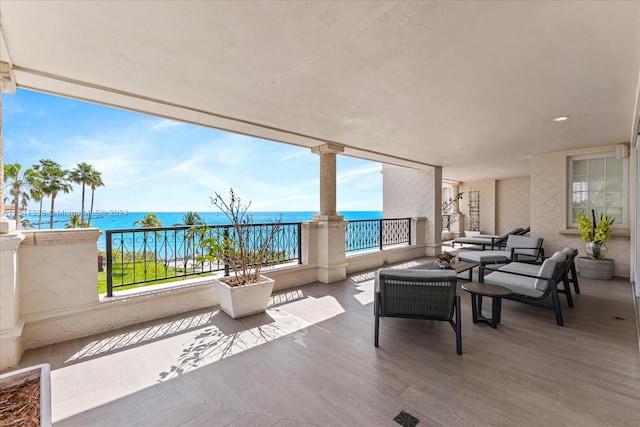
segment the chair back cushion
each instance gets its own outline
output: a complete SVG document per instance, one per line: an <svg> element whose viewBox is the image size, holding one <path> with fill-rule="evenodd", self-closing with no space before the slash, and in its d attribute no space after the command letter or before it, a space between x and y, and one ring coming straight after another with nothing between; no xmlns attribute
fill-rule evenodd
<svg viewBox="0 0 640 427"><path fill-rule="evenodd" d="M555 252L552 256L544 261L539 270L537 276L549 280L539 279L535 280L534 287L539 290L544 291L548 288L550 281L557 280L564 267L564 263L567 259L567 255L561 252Z"/></svg>
<svg viewBox="0 0 640 427"><path fill-rule="evenodd" d="M576 256L577 256L578 252L578 250L574 248L566 246L559 251L563 253L564 253L573 261Z"/></svg>
<svg viewBox="0 0 640 427"><path fill-rule="evenodd" d="M421 317L439 320L448 320L452 319L457 286L457 274L452 270L394 269L381 269L376 272L375 279L375 291L379 300L379 315L384 316L413 317Z"/></svg>
<svg viewBox="0 0 640 427"><path fill-rule="evenodd" d="M540 255L539 250L542 245L542 238L533 237L516 235L510 235L507 240L506 250L511 252L511 248L532 248L530 249L516 249L515 252L517 254L523 254L536 256Z"/></svg>

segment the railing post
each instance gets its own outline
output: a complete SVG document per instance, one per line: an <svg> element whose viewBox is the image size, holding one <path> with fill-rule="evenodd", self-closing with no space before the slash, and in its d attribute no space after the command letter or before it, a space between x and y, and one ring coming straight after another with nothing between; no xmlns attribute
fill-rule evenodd
<svg viewBox="0 0 640 427"><path fill-rule="evenodd" d="M225 227L224 230L224 243L228 242L229 234L229 227ZM224 275L225 277L230 275L230 270L229 266L225 261Z"/></svg>
<svg viewBox="0 0 640 427"><path fill-rule="evenodd" d="M113 283L112 268L113 264L112 253L112 232L106 229L106 283L107 297L113 297Z"/></svg>
<svg viewBox="0 0 640 427"><path fill-rule="evenodd" d="M379 250L383 251L383 233L384 219L380 219L382 220L379 220Z"/></svg>
<svg viewBox="0 0 640 427"><path fill-rule="evenodd" d="M412 244L411 237L412 236L411 229L411 222L412 224L411 218L407 218L406 220L408 223L408 244L410 245Z"/></svg>
<svg viewBox="0 0 640 427"><path fill-rule="evenodd" d="M302 223L298 222L300 223L297 223L297 242L298 250L297 248L298 254L298 264L302 265Z"/></svg>

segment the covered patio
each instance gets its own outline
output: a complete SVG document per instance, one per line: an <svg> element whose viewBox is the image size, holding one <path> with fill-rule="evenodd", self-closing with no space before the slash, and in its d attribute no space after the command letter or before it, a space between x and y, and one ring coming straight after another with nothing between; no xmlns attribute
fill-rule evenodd
<svg viewBox="0 0 640 427"><path fill-rule="evenodd" d="M2 369L45 362L52 364L53 419L56 425L352 426L397 425L392 419L404 410L425 425L634 425L640 417L640 355L638 345L640 182L640 2L414 2L392 1L313 2L107 2L0 2L0 83L5 97L20 87L305 147L318 155L320 205L316 218L305 226L303 263L294 270L276 272L281 283L266 314L234 321L221 314L207 283L108 300L95 294L96 229L20 232L5 218L0 218ZM429 261L442 250L442 185L480 194L479 223L484 233L499 234L517 226L530 226L530 235L542 238L548 254L566 245L585 250L574 220L572 165L575 159L608 157L620 160L619 218L608 246L617 277L611 281L580 280L581 293L565 314L565 327L556 327L552 312L505 300L501 323L496 330L471 323L469 296L462 289L463 356L455 355L455 336L447 324L383 318L379 349L373 346L373 271L382 266L405 267ZM382 163L384 218L412 218L412 244L398 251L380 251L368 257L347 257L344 242L345 221L336 211L336 157L345 155ZM55 252L55 269L46 263Z"/></svg>
<svg viewBox="0 0 640 427"><path fill-rule="evenodd" d="M551 311L505 300L501 324L496 329L471 323L470 296L462 290L463 356L455 354L455 336L446 322L399 319L382 319L379 349L373 347L373 271L364 271L332 284L317 283L274 294L267 313L235 321L215 309L204 309L27 351L20 365L27 366L43 362L52 364L53 419L56 426L196 426L395 426L393 419L403 410L421 421L419 426L608 425L634 425L640 415L640 362L631 291L626 280L599 282L581 278L581 295L575 295L575 308L565 310L566 327L557 327ZM394 266L401 269L429 261L423 258Z"/></svg>

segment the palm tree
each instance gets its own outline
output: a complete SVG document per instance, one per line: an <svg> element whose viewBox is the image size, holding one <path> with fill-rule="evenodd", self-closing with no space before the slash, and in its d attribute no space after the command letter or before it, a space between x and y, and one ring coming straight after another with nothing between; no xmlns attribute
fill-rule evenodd
<svg viewBox="0 0 640 427"><path fill-rule="evenodd" d="M183 215L182 220L182 224L176 224L176 226L181 225L187 225L192 227L186 231L185 240L185 256L183 261L186 269L187 265L187 262L191 255L190 250L193 245L193 243L198 227L205 226L206 224L199 214L193 211L189 211Z"/></svg>
<svg viewBox="0 0 640 427"><path fill-rule="evenodd" d="M69 178L72 182L83 185L82 186L81 207L80 224L84 224L85 200L85 189L87 185L89 185L91 178L92 171L94 170L93 166L85 162L81 162L83 163L78 163L76 168L69 172Z"/></svg>
<svg viewBox="0 0 640 427"><path fill-rule="evenodd" d="M78 228L83 226L83 222L81 218L81 216L76 213L72 213L69 217L69 223L64 227L67 228Z"/></svg>
<svg viewBox="0 0 640 427"><path fill-rule="evenodd" d="M31 184L30 195L31 199L39 203L39 210L38 214L39 218L38 223L38 228L41 229L42 207L43 200L45 195L43 189L43 182L40 173L32 167L32 172L29 176L30 186ZM34 224L30 223L30 226L35 228Z"/></svg>
<svg viewBox="0 0 640 427"><path fill-rule="evenodd" d="M32 169L28 168L23 172L21 174L21 165L17 163L13 164L8 164L4 165L4 175L7 179L6 186L9 195L13 198L12 201L14 208L14 218L17 224L21 224L21 209L26 208L30 199L31 184L30 177L33 173Z"/></svg>
<svg viewBox="0 0 640 427"><path fill-rule="evenodd" d="M143 228L147 228L162 227L162 222L158 219L156 214L150 213L146 215L140 220L133 221L133 225L139 225ZM143 256L143 260L147 261L147 253L148 233L146 230L143 235L144 240L143 241L144 243L142 252ZM155 235L160 238L160 232L159 234L156 230ZM155 259L155 251L154 254Z"/></svg>
<svg viewBox="0 0 640 427"><path fill-rule="evenodd" d="M47 189L47 177L50 170L53 169L60 168L60 165L56 162L50 159L40 159L38 164L32 166L32 168L35 172L34 177L39 194L38 193L39 198L35 198L33 199L39 201L39 208L38 229L40 229L42 223L43 205L44 197L50 195Z"/></svg>
<svg viewBox="0 0 640 427"><path fill-rule="evenodd" d="M35 228L35 226L29 219L23 218L21 221L22 228L26 230L31 228Z"/></svg>
<svg viewBox="0 0 640 427"><path fill-rule="evenodd" d="M90 185L92 191L91 194L90 212L88 217L87 226L90 226L91 219L93 211L94 203L94 199L95 191L97 187L104 186L101 176L101 172L98 171L92 168L89 179L88 185Z"/></svg>
<svg viewBox="0 0 640 427"><path fill-rule="evenodd" d="M138 225L143 228L147 228L162 227L162 222L158 219L156 214L152 213L145 215L141 220L137 220L133 221L133 225Z"/></svg>
<svg viewBox="0 0 640 427"><path fill-rule="evenodd" d="M73 189L69 181L69 172L61 168L59 164L49 159L40 160L42 167L40 171L43 184L43 191L45 195L49 195L51 199L50 214L50 228L53 229L55 198L59 192L68 193Z"/></svg>

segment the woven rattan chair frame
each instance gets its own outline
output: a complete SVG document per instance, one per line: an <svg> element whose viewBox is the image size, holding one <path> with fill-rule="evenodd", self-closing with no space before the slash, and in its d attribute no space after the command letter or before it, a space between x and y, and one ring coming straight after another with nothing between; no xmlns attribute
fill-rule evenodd
<svg viewBox="0 0 640 427"><path fill-rule="evenodd" d="M456 292L457 288L457 278L455 272L446 270L381 269L376 274L376 285L374 303L375 327L375 346L378 347L379 341L379 317L392 317L444 321L448 321L456 334L456 348L458 354L462 354L461 329L460 299Z"/></svg>

